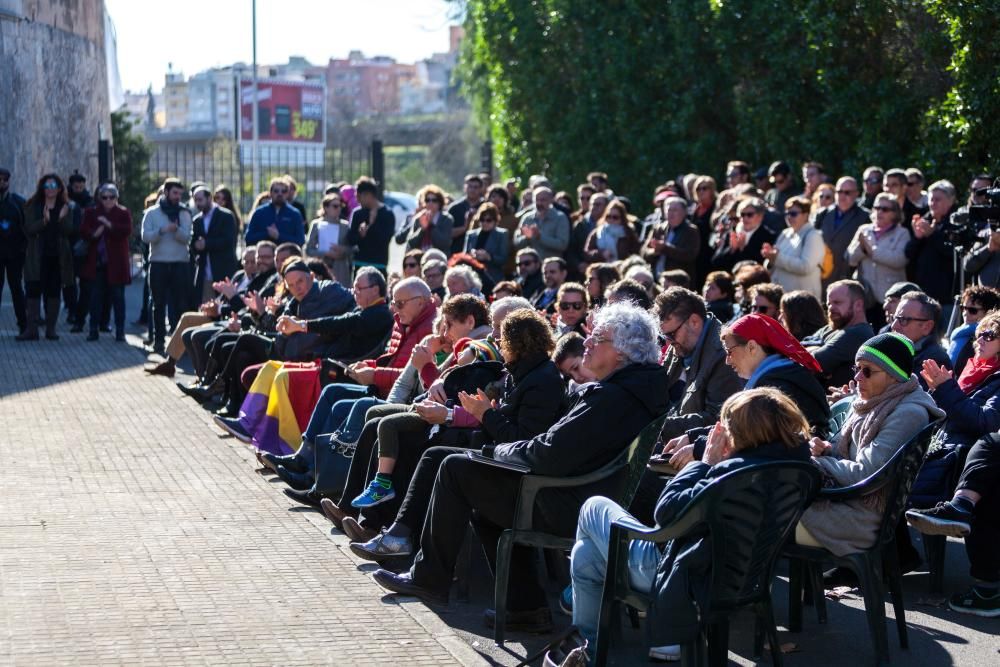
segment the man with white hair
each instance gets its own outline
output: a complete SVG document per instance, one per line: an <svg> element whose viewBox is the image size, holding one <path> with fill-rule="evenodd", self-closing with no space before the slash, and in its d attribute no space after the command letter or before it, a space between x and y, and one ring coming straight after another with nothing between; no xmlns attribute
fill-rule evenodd
<svg viewBox="0 0 1000 667"><path fill-rule="evenodd" d="M514 235L516 249L533 248L542 257L561 256L569 245L570 235L570 223L566 215L553 207L553 191L548 186L539 186L533 190L535 209L523 216Z"/></svg>
<svg viewBox="0 0 1000 667"><path fill-rule="evenodd" d="M523 474L519 469L546 476L569 477L590 473L619 458L639 432L667 409L666 371L658 364L657 322L650 314L629 304L620 303L602 308L595 317L592 335L586 339L584 363L598 379L578 390L566 415L543 433L531 439L499 445L491 453L497 464L455 453L444 459L436 478L414 565L408 573L398 574L382 569L373 574L376 582L393 593L416 596L428 602L447 603L457 557L465 537L466 526L471 518L494 570L498 539L504 529L512 527ZM575 535L577 517L582 503L591 495L613 495L627 472L623 471L584 488L550 489L535 506L535 529L569 538ZM515 546L510 565L518 580L509 593L507 622L536 618L542 626L548 609L545 592L539 587L532 550Z"/></svg>

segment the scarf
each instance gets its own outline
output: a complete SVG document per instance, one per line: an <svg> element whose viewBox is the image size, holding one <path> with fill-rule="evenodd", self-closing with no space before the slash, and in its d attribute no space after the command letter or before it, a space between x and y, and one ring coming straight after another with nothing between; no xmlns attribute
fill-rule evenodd
<svg viewBox="0 0 1000 667"><path fill-rule="evenodd" d="M953 367L957 366L957 363L962 350L969 341L974 335L977 325L976 323L962 325L956 328L951 335L948 350L950 360Z"/></svg>
<svg viewBox="0 0 1000 667"><path fill-rule="evenodd" d="M755 388L765 374L778 368L795 366L795 362L788 358L780 354L773 354L766 357L758 366L747 381L744 389L750 389Z"/></svg>
<svg viewBox="0 0 1000 667"><path fill-rule="evenodd" d="M977 357L973 357L967 363L958 379L959 386L966 395L970 395L983 381L995 372L1000 369L1000 360L996 357L988 359L981 359Z"/></svg>
<svg viewBox="0 0 1000 667"><path fill-rule="evenodd" d="M609 251L614 259L618 259L618 251L617 242L626 236L626 230L623 225L618 225L607 223L597 227L596 245L598 249L602 251Z"/></svg>
<svg viewBox="0 0 1000 667"><path fill-rule="evenodd" d="M915 375L911 375L908 381L891 386L878 396L868 399L857 398L853 403L850 417L841 430L836 449L839 456L844 459L850 459L850 447L852 442L857 443L859 451L870 445L887 419L901 402L913 392L919 390L920 386ZM885 499L882 490L862 497L863 504L874 510L883 511L885 506Z"/></svg>
<svg viewBox="0 0 1000 667"><path fill-rule="evenodd" d="M181 208L180 204L171 204L166 200L165 196L161 196L158 203L160 208L168 218L169 222L178 223L179 221Z"/></svg>

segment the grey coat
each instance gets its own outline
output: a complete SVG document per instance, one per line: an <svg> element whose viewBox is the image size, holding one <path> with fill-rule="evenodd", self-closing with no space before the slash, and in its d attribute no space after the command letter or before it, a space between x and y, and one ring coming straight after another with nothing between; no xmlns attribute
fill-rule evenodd
<svg viewBox="0 0 1000 667"><path fill-rule="evenodd" d="M988 240L977 243L967 255L964 261L964 267L967 274L976 276L978 284L991 287L1000 287L1000 253L993 252L989 248Z"/></svg>
<svg viewBox="0 0 1000 667"><path fill-rule="evenodd" d="M504 279L504 268L511 246L511 239L506 229L496 227L489 235L483 248L490 255L491 259L485 263L486 272L495 283ZM481 230L477 228L469 231L466 235L464 249L467 254L474 254Z"/></svg>
<svg viewBox="0 0 1000 667"><path fill-rule="evenodd" d="M677 402L672 403L669 414L661 430L661 439L665 442L692 429L712 425L717 421L722 405L726 399L743 388L745 382L725 362L726 353L720 338L721 323L710 314L705 321L706 331L701 345L694 351L690 366L687 370L683 394ZM669 386L673 388L685 370L682 358L672 349L664 362L667 372Z"/></svg>
<svg viewBox="0 0 1000 667"><path fill-rule="evenodd" d="M455 222L451 215L442 211L430 227L431 245L450 256L452 243L452 232ZM405 235L405 242L407 250L421 248L423 229L420 224L419 219L415 214L408 226L404 227L396 237L397 243Z"/></svg>
<svg viewBox="0 0 1000 667"><path fill-rule="evenodd" d="M848 458L842 459L835 456L813 457L814 461L824 475L833 479L838 486L848 486L866 478L881 468L897 450L931 421L944 415L944 411L937 407L929 394L918 388L903 399L883 423L870 445L859 449L858 443L851 441ZM867 505L862 498L842 502L816 501L804 513L801 523L822 546L838 556L845 556L869 548L873 545L881 519L881 512ZM853 411L847 416L849 422L853 415Z"/></svg>

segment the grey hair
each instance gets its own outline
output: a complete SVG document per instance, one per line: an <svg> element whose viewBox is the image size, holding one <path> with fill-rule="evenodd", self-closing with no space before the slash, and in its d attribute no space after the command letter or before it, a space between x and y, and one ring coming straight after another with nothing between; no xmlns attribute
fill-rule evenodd
<svg viewBox="0 0 1000 667"><path fill-rule="evenodd" d="M98 195L105 193L109 193L118 199L119 195L119 191L117 187L114 183L109 182L101 185L98 190Z"/></svg>
<svg viewBox="0 0 1000 667"><path fill-rule="evenodd" d="M446 283L451 276L459 276L465 281L467 291L472 292L481 292L482 288L482 283L480 278L470 266L460 264L450 268L446 271L444 277Z"/></svg>
<svg viewBox="0 0 1000 667"><path fill-rule="evenodd" d="M668 211L671 206L678 205L682 207L686 210L687 206L687 201L681 197L675 196L669 196L662 202L661 206L661 210Z"/></svg>
<svg viewBox="0 0 1000 667"><path fill-rule="evenodd" d="M394 294L398 294L400 290L405 289L413 290L415 296L419 296L430 299L432 293L427 284L421 279L417 277L409 277L401 280L394 285L393 290Z"/></svg>
<svg viewBox="0 0 1000 667"><path fill-rule="evenodd" d="M942 179L931 184L928 188L928 192L939 191L945 194L948 198L953 200L957 198L957 189L950 181Z"/></svg>
<svg viewBox="0 0 1000 667"><path fill-rule="evenodd" d="M614 348L631 363L658 363L660 354L658 339L659 324L653 315L629 302L618 302L601 308L595 313L593 332L599 331L608 337Z"/></svg>
<svg viewBox="0 0 1000 667"><path fill-rule="evenodd" d="M355 275L355 278L365 276L368 286L376 285L380 296L384 297L387 293L387 286L385 278L379 270L372 266L367 266L359 269Z"/></svg>
<svg viewBox="0 0 1000 667"><path fill-rule="evenodd" d="M492 303L490 307L490 315L492 320L499 315L505 317L515 310L525 309L534 310L530 302L523 297L517 296L508 296L497 300Z"/></svg>

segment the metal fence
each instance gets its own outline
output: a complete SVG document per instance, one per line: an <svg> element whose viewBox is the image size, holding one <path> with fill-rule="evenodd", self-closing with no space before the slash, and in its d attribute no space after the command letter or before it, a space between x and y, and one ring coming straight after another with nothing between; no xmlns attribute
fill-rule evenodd
<svg viewBox="0 0 1000 667"><path fill-rule="evenodd" d="M261 152L261 190L266 190L270 178L290 174L298 184L297 198L303 202L310 215L319 209L325 184L340 181L353 182L362 175L374 175L372 166L384 165L380 142L334 147L310 148L263 146ZM149 174L157 184L169 176L177 177L187 184L202 180L212 188L223 184L230 188L242 215L249 212L258 194L254 188L250 151L231 140L217 139L208 141L172 142L153 142L154 150L149 162Z"/></svg>

